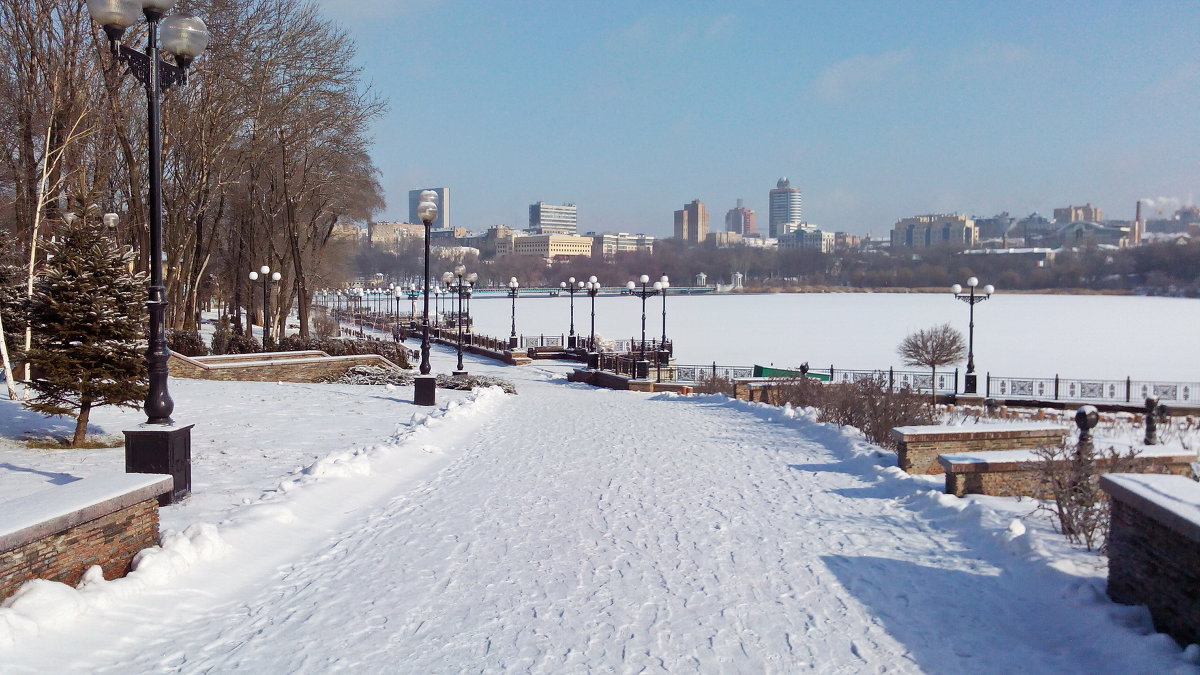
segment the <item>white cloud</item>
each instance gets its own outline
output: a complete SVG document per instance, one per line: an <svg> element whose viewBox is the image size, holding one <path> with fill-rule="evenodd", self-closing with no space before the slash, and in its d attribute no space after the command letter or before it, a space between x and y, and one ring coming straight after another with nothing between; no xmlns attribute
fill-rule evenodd
<svg viewBox="0 0 1200 675"><path fill-rule="evenodd" d="M907 68L914 60L911 50L905 49L870 55L858 55L842 61L827 68L818 76L815 85L817 94L828 101L839 101L847 99L866 91L899 80L908 80L910 75Z"/></svg>

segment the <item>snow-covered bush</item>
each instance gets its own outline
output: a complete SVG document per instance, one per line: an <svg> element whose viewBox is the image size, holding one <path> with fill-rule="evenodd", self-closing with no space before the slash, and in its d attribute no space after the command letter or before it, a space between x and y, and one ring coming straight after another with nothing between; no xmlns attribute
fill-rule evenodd
<svg viewBox="0 0 1200 675"><path fill-rule="evenodd" d="M1075 439L1068 439L1059 445L1040 448L1032 451L1039 461L1031 463L1030 467L1037 475L1042 494L1053 501L1042 504L1040 508L1050 511L1058 523L1060 530L1072 543L1084 545L1089 551L1099 548L1103 543L1109 527L1111 502L1098 483L1102 473L1147 472L1148 468L1136 466L1136 449L1123 454L1113 446L1097 452L1092 441L1081 442Z"/></svg>
<svg viewBox="0 0 1200 675"><path fill-rule="evenodd" d="M812 407L817 409L819 421L858 428L872 442L884 447L893 448L895 443L890 434L891 428L898 426L936 423L936 412L924 397L911 390L890 391L886 377L860 379L850 383L827 384L810 378L781 379L769 391L769 402L779 405L789 403L794 407Z"/></svg>

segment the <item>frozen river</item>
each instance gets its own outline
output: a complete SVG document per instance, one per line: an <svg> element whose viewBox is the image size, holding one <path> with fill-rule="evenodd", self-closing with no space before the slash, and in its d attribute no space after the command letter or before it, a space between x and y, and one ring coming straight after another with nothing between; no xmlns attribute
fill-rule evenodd
<svg viewBox="0 0 1200 675"><path fill-rule="evenodd" d="M794 366L806 361L814 367L865 369L902 365L896 355L896 347L909 332L947 321L967 334L968 306L947 294L866 293L667 296L667 337L675 341L677 360L684 364L761 365ZM1200 366L1195 359L1200 331L1200 301L1192 299L1118 296L1021 295L1000 293L975 306L975 358L979 375L1089 377L1200 381ZM569 297L521 297L516 302L518 334L566 334L569 329ZM596 299L596 332L607 338L640 337L641 300L630 296L601 296ZM509 335L511 303L507 298L476 297L470 305L479 332L495 336ZM662 298L647 300L647 338L662 335ZM589 334L590 298L575 295L575 331L582 336Z"/></svg>

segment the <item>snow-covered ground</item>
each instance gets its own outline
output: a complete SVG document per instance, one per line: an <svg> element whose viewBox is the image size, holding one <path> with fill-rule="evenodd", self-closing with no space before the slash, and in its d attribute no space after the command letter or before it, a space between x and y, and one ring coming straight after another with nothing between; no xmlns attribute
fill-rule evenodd
<svg viewBox="0 0 1200 675"><path fill-rule="evenodd" d="M0 672L541 672L951 672L994 673L1197 672L1197 654L1152 631L1144 609L1111 604L1104 595L1104 559L1066 545L1029 500L942 496L939 478L909 477L853 431L816 423L807 413L709 397L598 390L565 382L566 364L505 367L467 357L468 370L513 379L520 393L440 391L437 410L412 406L410 388L171 381L178 422L193 423L193 497L163 510L164 545L124 581L87 581L79 591L37 581L0 612ZM0 413L0 499L122 467L122 450L46 451L26 449L12 438L48 424L3 400ZM101 409L93 416L98 430L115 435L142 420L139 412ZM435 349L435 371L450 369L451 352Z"/></svg>

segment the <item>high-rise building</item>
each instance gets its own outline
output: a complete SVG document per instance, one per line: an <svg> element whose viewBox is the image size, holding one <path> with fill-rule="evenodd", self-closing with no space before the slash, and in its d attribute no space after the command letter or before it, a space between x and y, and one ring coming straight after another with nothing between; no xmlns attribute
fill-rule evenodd
<svg viewBox="0 0 1200 675"><path fill-rule="evenodd" d="M421 223L417 213L421 192L427 189L437 193L438 199L438 215L431 225L431 229L447 229L451 227L450 215L449 188L439 187L441 188L425 188L409 191L409 223Z"/></svg>
<svg viewBox="0 0 1200 675"><path fill-rule="evenodd" d="M726 232L734 232L744 236L752 236L756 234L756 215L754 211L744 207L742 199L738 199L736 207L728 211L725 218Z"/></svg>
<svg viewBox="0 0 1200 675"><path fill-rule="evenodd" d="M577 234L577 206L573 203L556 205L538 202L529 206L529 231L540 234L556 234L573 235Z"/></svg>
<svg viewBox="0 0 1200 675"><path fill-rule="evenodd" d="M784 176L777 183L777 187L769 191L769 237L775 238L794 231L802 221L802 189L791 187L790 181Z"/></svg>
<svg viewBox="0 0 1200 675"><path fill-rule="evenodd" d="M685 240L691 243L703 243L707 238L709 227L709 218L706 206L696 198L691 203L685 204L683 209L674 212L674 238Z"/></svg>

